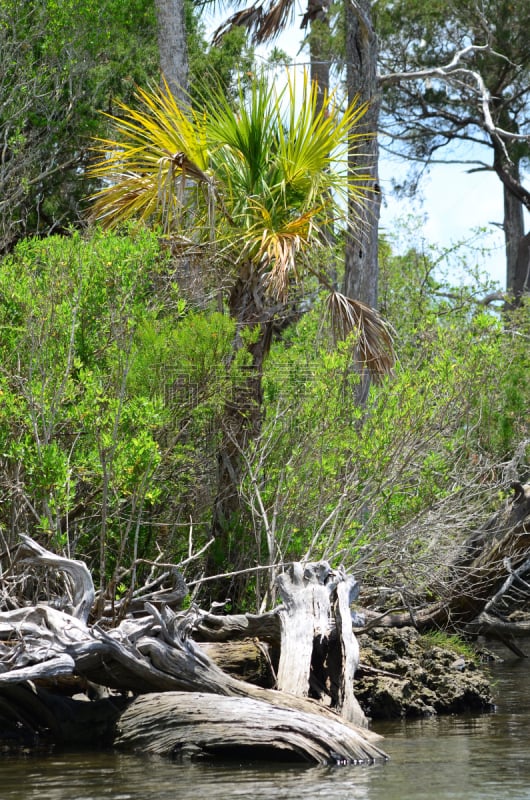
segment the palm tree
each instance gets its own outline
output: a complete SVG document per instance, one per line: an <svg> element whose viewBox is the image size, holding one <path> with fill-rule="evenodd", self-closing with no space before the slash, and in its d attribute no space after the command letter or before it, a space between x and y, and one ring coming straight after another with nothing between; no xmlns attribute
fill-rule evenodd
<svg viewBox="0 0 530 800"><path fill-rule="evenodd" d="M393 365L392 339L385 324L374 310L333 290L313 253L322 247L321 230L330 224L350 226L348 197L355 196L362 205L366 174L346 170L349 149L355 145L361 149L366 137L356 131L365 107L352 104L343 112L332 95L318 111L317 87L304 76L302 88L289 75L283 89L278 89L258 77L247 91L240 87L235 107L219 92L211 92L200 111L181 106L169 90L138 91L138 108L121 105L121 117L111 117L117 137L97 143L98 157L90 176L102 180L101 189L92 197L92 217L107 228L133 218L158 227L184 250L200 249L205 271L221 264L225 308L235 321L236 332L232 358L246 358L246 378L239 384L238 393L226 409L222 441L219 450L218 490L214 513L214 534L224 537L234 515L239 512L238 484L242 467L242 453L260 429L262 369L271 341L272 327L296 287L308 274L325 286L328 293L327 308L336 328L344 336L355 330L352 341L357 357L377 377L387 373Z"/></svg>
<svg viewBox="0 0 530 800"><path fill-rule="evenodd" d="M367 184L371 187L378 187L378 165L379 155L377 135L380 103L377 88L378 41L374 26L371 0L345 0L343 8L345 73L348 101L352 102L356 96L368 108L362 124L370 133L365 161L368 166ZM346 236L345 249L343 291L360 299L368 305L376 307L378 300L378 236L381 195L379 191L370 191L368 201L359 210L356 194L352 196L352 213L356 215L358 224L356 234ZM257 45L273 40L293 22L296 11L294 0L254 0L247 6L247 0L235 0L232 4L238 9L217 30L213 41L218 41L227 31L237 26L246 28ZM311 80L318 84L317 110L321 109L330 88L330 74L332 54L330 18L331 0L308 0L300 27L308 31ZM370 384L369 375L365 374L359 396L361 404L366 397ZM333 228L322 231L328 242L333 243ZM353 147L350 157L353 170L356 165L356 151Z"/></svg>

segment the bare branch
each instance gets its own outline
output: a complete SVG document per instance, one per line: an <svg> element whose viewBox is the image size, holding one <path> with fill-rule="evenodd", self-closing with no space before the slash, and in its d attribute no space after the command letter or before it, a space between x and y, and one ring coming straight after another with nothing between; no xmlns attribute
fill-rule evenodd
<svg viewBox="0 0 530 800"><path fill-rule="evenodd" d="M477 45L470 45L462 50L458 51L450 62L444 66L438 67L433 67L405 72L397 72L379 76L378 78L380 85L393 85L401 82L405 80L414 80L427 78L437 76L443 79L461 69L459 65L463 58L470 54L478 51L485 52L492 52L488 45L479 46Z"/></svg>
<svg viewBox="0 0 530 800"><path fill-rule="evenodd" d="M530 141L530 135L513 133L495 125L491 113L490 106L491 96L482 76L478 71L460 66L465 58L478 52L486 52L501 58L505 58L503 55L491 49L489 45L470 45L456 53L448 64L438 67L432 67L404 72L397 72L379 76L379 85L384 86L394 85L403 81L418 80L435 77L443 81L450 82L460 78L471 79L475 85L478 97L480 101L484 128L489 135L499 141L503 140L520 141ZM502 144L505 157L509 160L504 144Z"/></svg>

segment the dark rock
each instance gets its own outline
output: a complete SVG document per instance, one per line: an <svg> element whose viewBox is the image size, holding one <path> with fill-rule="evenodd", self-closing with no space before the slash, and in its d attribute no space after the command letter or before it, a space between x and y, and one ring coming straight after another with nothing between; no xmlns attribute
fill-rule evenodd
<svg viewBox="0 0 530 800"><path fill-rule="evenodd" d="M415 629L378 628L358 637L361 650L361 664L355 678L355 694L366 715L372 719L383 719L420 717L441 714L492 711L494 706L491 688L487 679L481 672L472 654L463 654L451 648L449 636L447 647L433 643L430 637L420 635Z"/></svg>

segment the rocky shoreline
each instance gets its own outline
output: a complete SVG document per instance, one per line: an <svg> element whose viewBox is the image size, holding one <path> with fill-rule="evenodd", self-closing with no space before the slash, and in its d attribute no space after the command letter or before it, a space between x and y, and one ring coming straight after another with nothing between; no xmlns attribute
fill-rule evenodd
<svg viewBox="0 0 530 800"><path fill-rule="evenodd" d="M382 627L373 629L367 634L357 635L361 652L360 666L355 677L355 695L368 719L377 720L423 717L441 714L456 714L470 712L488 712L494 710L495 705L492 687L482 665L493 657L485 651L474 653L471 647L464 646L457 640L452 641L451 637L421 635L413 628L399 628Z"/></svg>

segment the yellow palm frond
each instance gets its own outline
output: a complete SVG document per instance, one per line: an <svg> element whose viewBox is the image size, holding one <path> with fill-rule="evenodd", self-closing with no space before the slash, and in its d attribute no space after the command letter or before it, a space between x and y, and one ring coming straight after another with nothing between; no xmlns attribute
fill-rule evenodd
<svg viewBox="0 0 530 800"><path fill-rule="evenodd" d="M314 242L319 242L319 228L315 221L322 209L316 205L304 213L293 216L283 207L271 209L253 198L249 203L249 207L252 211L252 224L249 224L244 237L245 245L242 256L251 258L260 265L267 287L271 294L281 301L286 300L292 279L298 280L299 274L297 266L299 253L308 250Z"/></svg>
<svg viewBox="0 0 530 800"><path fill-rule="evenodd" d="M198 210L196 198L190 191L190 185L206 186L209 199L208 208L211 214L211 198L215 195L214 178L206 172L209 160L203 118L196 114L187 115L178 105L167 88L151 93L137 89L138 109L118 103L124 114L120 117L108 115L116 132L116 139L98 139L96 150L99 156L89 170L89 177L100 180L102 187L88 199L92 202L91 217L106 227L113 227L131 218L136 218L143 222L158 224L167 232L180 224L184 205L191 205Z"/></svg>

